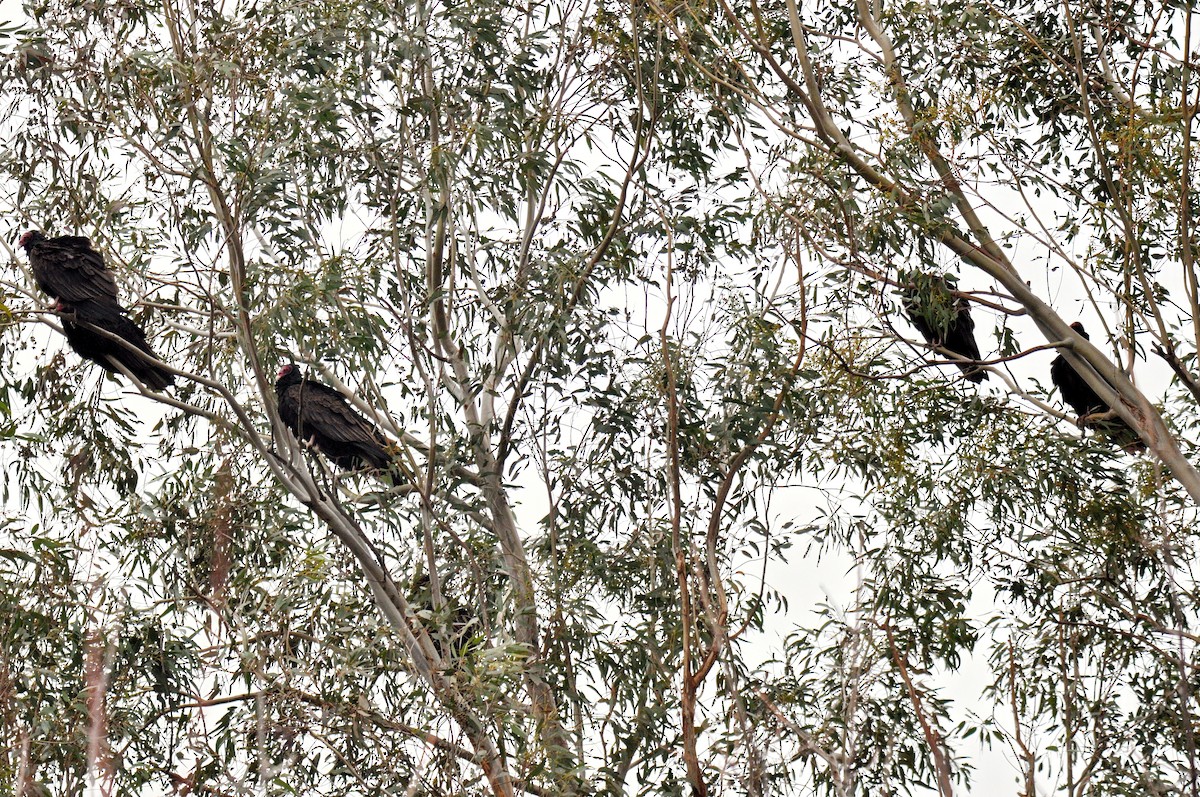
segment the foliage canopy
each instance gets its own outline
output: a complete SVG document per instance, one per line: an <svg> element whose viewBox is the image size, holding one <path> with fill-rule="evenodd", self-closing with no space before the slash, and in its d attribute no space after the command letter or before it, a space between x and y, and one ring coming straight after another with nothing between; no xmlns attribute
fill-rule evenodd
<svg viewBox="0 0 1200 797"><path fill-rule="evenodd" d="M1190 5L1138 3L815 2L406 2L35 1L22 24L0 27L1 206L10 222L0 363L5 498L0 565L0 779L13 794L102 793L303 794L955 794L1005 757L1014 794L1200 794L1196 741L1198 588L1194 575L1200 293L1192 205L1193 122L1200 97ZM30 228L91 236L178 384L164 395L135 390L65 350L59 324L11 243ZM398 479L339 473L280 425L271 375L299 361L400 442ZM924 275L940 274L971 306L991 381L976 388L911 329L900 296ZM1070 424L1046 378L1055 345L1150 448L1137 458ZM1067 326L1086 314L1091 346Z"/></svg>

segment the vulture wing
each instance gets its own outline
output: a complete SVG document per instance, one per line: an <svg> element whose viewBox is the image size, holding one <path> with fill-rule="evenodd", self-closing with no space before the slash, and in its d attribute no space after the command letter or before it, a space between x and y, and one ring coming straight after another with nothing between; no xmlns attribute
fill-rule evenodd
<svg viewBox="0 0 1200 797"><path fill-rule="evenodd" d="M87 238L76 236L63 236L48 239L39 235L27 242L26 247L35 279L39 288L49 295L66 303L78 305L83 302L107 303L119 309L117 287L112 272L107 268L102 255L93 248Z"/></svg>
<svg viewBox="0 0 1200 797"><path fill-rule="evenodd" d="M281 419L301 440L309 440L338 466L345 469L353 469L365 465L375 468L387 468L393 460L387 449L389 442L371 423L355 411L341 394L324 384L304 380L285 385L279 392L279 410Z"/></svg>
<svg viewBox="0 0 1200 797"><path fill-rule="evenodd" d="M1068 362L1061 354L1054 358L1051 365L1051 381L1058 389L1065 403L1071 407L1077 416L1082 417L1093 414L1107 412L1109 407Z"/></svg>
<svg viewBox="0 0 1200 797"><path fill-rule="evenodd" d="M1112 409L1079 374L1063 355L1059 354L1053 360L1051 366L1051 381L1058 389L1065 403L1073 409L1081 424L1095 429L1103 433L1127 452L1134 453L1145 450L1145 445L1136 431L1120 417L1108 419L1089 419L1089 416L1107 413ZM1089 338L1082 325L1076 322L1072 328L1085 339Z"/></svg>
<svg viewBox="0 0 1200 797"><path fill-rule="evenodd" d="M110 373L119 373L112 361L120 363L142 382L154 390L161 390L174 383L174 375L145 359L137 352L97 330L115 335L151 357L156 356L148 345L144 331L119 308L103 302L81 302L75 306L59 301L58 310L63 313L63 331L71 347L81 356L95 362Z"/></svg>
<svg viewBox="0 0 1200 797"><path fill-rule="evenodd" d="M906 314L913 325L930 346L939 346L967 359L976 360L982 359L974 333L975 325L971 316L969 302L963 298L954 296L944 278L933 275L920 275L919 279L929 283L928 295L924 295L916 289L910 288L903 291L903 304ZM955 363L968 380L979 383L989 378L986 371L971 363Z"/></svg>

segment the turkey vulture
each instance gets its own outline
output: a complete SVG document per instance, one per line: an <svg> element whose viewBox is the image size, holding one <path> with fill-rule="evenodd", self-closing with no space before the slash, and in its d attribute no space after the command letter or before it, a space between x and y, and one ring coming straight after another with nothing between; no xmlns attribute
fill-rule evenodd
<svg viewBox="0 0 1200 797"><path fill-rule="evenodd" d="M286 364L279 371L275 385L280 418L298 439L309 441L340 468L348 470L366 467L384 470L394 463L389 449L390 442L373 424L356 412L339 392L323 384L309 380L295 364Z"/></svg>
<svg viewBox="0 0 1200 797"><path fill-rule="evenodd" d="M970 314L969 302L964 298L954 296L946 277L927 274L915 274L911 276L914 284L902 290L902 301L906 315L929 345L940 347L970 360L981 360L981 355L974 336L974 323ZM973 363L955 362L968 380L977 383L989 379L986 371Z"/></svg>
<svg viewBox="0 0 1200 797"><path fill-rule="evenodd" d="M1076 413L1080 425L1090 427L1105 433L1127 451L1134 452L1145 450L1145 446L1136 432L1121 418L1113 413L1113 417L1097 418L1093 416L1111 414L1111 408L1079 374L1063 355L1059 354L1051 363L1051 381L1058 389L1063 399ZM1085 340L1091 340L1081 323L1075 322L1069 326Z"/></svg>
<svg viewBox="0 0 1200 797"><path fill-rule="evenodd" d="M120 309L114 277L105 264L102 255L92 248L88 238L76 236L61 236L49 239L42 232L34 230L25 233L18 241L26 250L38 288L55 299L77 306L84 301Z"/></svg>
<svg viewBox="0 0 1200 797"><path fill-rule="evenodd" d="M110 360L121 364L143 383L154 390L161 390L174 383L174 375L144 358L137 352L89 327L105 331L122 339L151 357L155 357L146 340L144 331L124 314L119 305L110 305L102 301L81 301L72 305L60 300L55 309L62 314L63 331L71 347L80 355L95 362L110 373L120 373Z"/></svg>

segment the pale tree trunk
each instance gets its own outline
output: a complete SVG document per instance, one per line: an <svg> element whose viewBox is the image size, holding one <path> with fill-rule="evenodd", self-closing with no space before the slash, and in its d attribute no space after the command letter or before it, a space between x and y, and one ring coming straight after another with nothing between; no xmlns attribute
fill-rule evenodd
<svg viewBox="0 0 1200 797"><path fill-rule="evenodd" d="M933 140L922 136L919 140L921 150L939 175L974 241L947 222L927 233L970 265L979 269L1002 285L1025 310L1049 342L1058 345L1065 358L1108 405L1137 432L1147 447L1200 506L1200 472L1186 459L1158 411L1121 368L1073 330L1059 314L1031 290L979 218L950 165ZM739 23L731 7L721 4L742 36L761 55L795 99L808 110L821 145L879 191L891 197L898 205L916 207L916 192L885 175L861 157L837 125L821 97L818 77L809 56L806 37L796 0L786 0L793 43L803 76L799 82L772 55L765 42ZM879 47L884 67L892 86L897 107L911 129L915 120L905 80L895 59L890 41L864 0L857 0L856 5L860 23Z"/></svg>

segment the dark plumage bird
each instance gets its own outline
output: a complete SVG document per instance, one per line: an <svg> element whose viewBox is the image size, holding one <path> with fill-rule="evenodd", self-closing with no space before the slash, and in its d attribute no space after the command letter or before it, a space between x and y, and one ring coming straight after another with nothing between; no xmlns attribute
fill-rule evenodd
<svg viewBox="0 0 1200 797"><path fill-rule="evenodd" d="M1111 408L1079 374L1063 355L1059 354L1051 363L1051 382L1057 387L1065 403L1075 411L1081 426L1088 426L1106 434L1127 451L1141 451L1146 447L1136 432L1121 418L1114 414L1112 418L1097 419L1090 417L1109 413ZM1084 339L1091 340L1081 323L1075 322L1069 326Z"/></svg>
<svg viewBox="0 0 1200 797"><path fill-rule="evenodd" d="M63 331L71 347L84 358L94 361L110 373L120 373L113 361L120 363L151 389L161 390L175 382L173 374L146 360L135 351L96 330L102 330L120 338L151 357L157 357L148 345L144 331L128 317L118 298L117 285L101 254L92 247L88 238L79 236L63 236L48 238L40 231L32 230L22 235L18 243L26 250L36 283L41 290L57 300L56 309L62 315Z"/></svg>
<svg viewBox="0 0 1200 797"><path fill-rule="evenodd" d="M115 303L111 305L102 301L81 301L74 305L59 300L55 309L62 314L63 331L71 347L81 356L95 362L110 373L119 373L113 361L121 364L143 383L154 390L161 390L174 383L174 375L142 357L138 351L152 357L156 356L147 343L144 331L124 314L124 310ZM101 333L97 329L112 334L135 347L136 351Z"/></svg>
<svg viewBox="0 0 1200 797"><path fill-rule="evenodd" d="M954 296L946 277L919 273L911 275L912 285L902 290L902 302L906 315L930 346L938 346L963 357L973 360L982 360L974 334L974 323L971 317L969 303L965 298ZM961 362L956 364L968 380L978 383L988 379L988 373L978 366L970 363Z"/></svg>
<svg viewBox="0 0 1200 797"><path fill-rule="evenodd" d="M299 440L310 442L340 468L349 470L364 467L387 469L393 464L393 457L389 451L390 441L370 422L354 410L340 393L326 385L309 380L295 364L286 364L280 370L275 384L280 418Z"/></svg>
<svg viewBox="0 0 1200 797"><path fill-rule="evenodd" d="M72 305L89 302L97 306L107 306L120 309L115 281L101 254L92 248L88 238L76 236L61 236L50 239L37 230L26 232L18 241L27 252L35 280L39 288L53 298Z"/></svg>

